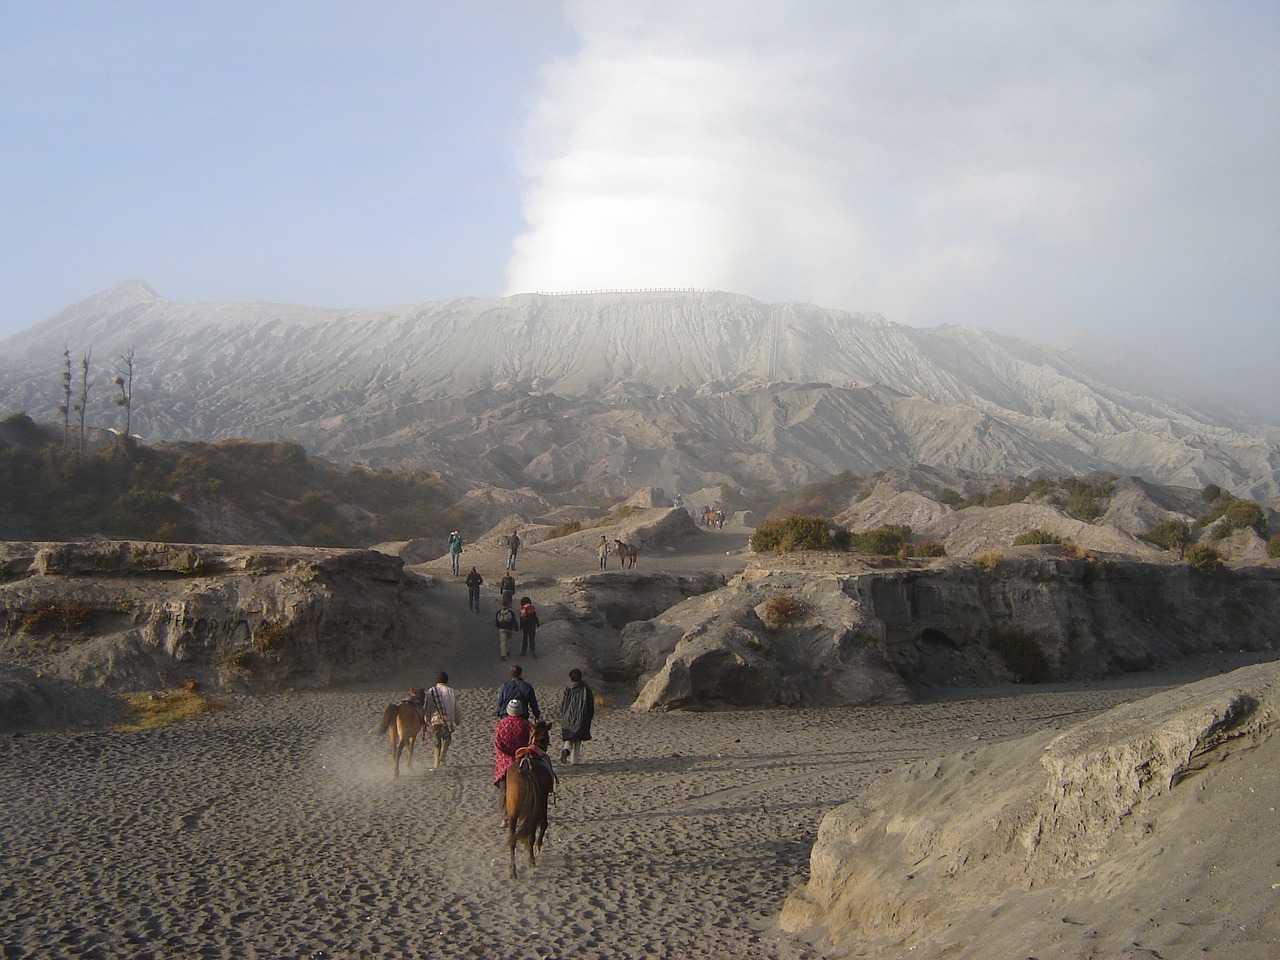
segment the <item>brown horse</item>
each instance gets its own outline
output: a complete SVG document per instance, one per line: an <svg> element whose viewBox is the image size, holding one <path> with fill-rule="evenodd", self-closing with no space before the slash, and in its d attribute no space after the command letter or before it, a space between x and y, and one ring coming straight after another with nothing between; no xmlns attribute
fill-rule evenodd
<svg viewBox="0 0 1280 960"><path fill-rule="evenodd" d="M625 569L629 561L631 568L635 566L639 548L636 546L625 542L619 539L615 539L615 549L620 561L620 566Z"/></svg>
<svg viewBox="0 0 1280 960"><path fill-rule="evenodd" d="M518 842L526 844L530 868L536 866L535 849L540 852L547 827L548 798L554 786L554 778L549 765L539 754L549 743L550 722L540 719L531 724L530 746L517 752L516 759L505 775L505 802L511 879L517 879L515 851Z"/></svg>
<svg viewBox="0 0 1280 960"><path fill-rule="evenodd" d="M394 775L397 779L400 774L400 758L407 745L407 766L411 769L415 741L424 731L423 717L419 704L425 704L425 692L422 688L412 687L409 692L409 698L396 703L388 705L382 716L377 733L388 732L393 757Z"/></svg>

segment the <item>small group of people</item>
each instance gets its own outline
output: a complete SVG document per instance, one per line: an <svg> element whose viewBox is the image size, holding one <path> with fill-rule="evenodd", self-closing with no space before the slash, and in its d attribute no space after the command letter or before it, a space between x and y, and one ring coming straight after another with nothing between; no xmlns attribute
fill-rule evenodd
<svg viewBox="0 0 1280 960"><path fill-rule="evenodd" d="M461 555L463 551L463 539L458 529L450 532L447 542L447 553L450 559L451 574L456 577L460 574L461 560ZM515 571L519 549L523 542L517 530L513 530L511 534L507 539L508 553L506 564L506 571ZM468 576L466 582L470 591L478 598L478 589L483 580L473 565L471 572ZM473 576L479 578L473 589L472 582Z"/></svg>
<svg viewBox="0 0 1280 960"><path fill-rule="evenodd" d="M520 748L530 746L531 720L541 720L542 713L534 687L524 678L522 666L513 665L498 692L494 714L499 720L494 736L495 760L495 783L499 783ZM423 691L416 687L410 700L422 715L423 723L429 727L434 756L433 768L446 767L453 734L462 725L462 714L456 690L449 683L448 673L442 671L437 674L435 685ZM595 709L594 691L585 683L581 669L574 668L569 671L569 682L562 692L559 711L561 732L560 761L575 765L581 763L581 744L592 739L591 730Z"/></svg>
<svg viewBox="0 0 1280 960"><path fill-rule="evenodd" d="M726 515L723 509L718 506L714 507L704 505L701 510L701 525L704 527L722 529L726 519Z"/></svg>
<svg viewBox="0 0 1280 960"><path fill-rule="evenodd" d="M514 608L510 599L504 594L501 604L495 616L494 624L498 631L500 661L505 661L510 654L515 632L519 630L522 638L521 655L529 655L537 660L536 639L537 630L540 624L536 606L528 596L521 597L518 611Z"/></svg>
<svg viewBox="0 0 1280 960"><path fill-rule="evenodd" d="M534 688L523 676L522 666L514 665L509 669L509 677L500 688L497 695L494 715L500 719L494 733L495 769L494 784L500 785L507 770L515 761L517 749L529 746L532 730L530 719L541 720L542 714ZM591 739L591 729L595 708L595 692L584 682L581 669L573 668L569 673L569 683L563 690L560 704L561 748L559 761L576 765L581 762L581 744Z"/></svg>

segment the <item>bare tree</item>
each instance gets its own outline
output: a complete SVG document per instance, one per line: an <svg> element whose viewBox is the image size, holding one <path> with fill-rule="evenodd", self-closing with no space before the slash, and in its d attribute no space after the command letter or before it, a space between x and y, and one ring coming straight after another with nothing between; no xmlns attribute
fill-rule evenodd
<svg viewBox="0 0 1280 960"><path fill-rule="evenodd" d="M63 353L64 365L62 376L63 402L59 407L59 411L63 419L63 448L69 445L69 427L71 407L71 390L72 370L71 357L68 345L64 341L64 349Z"/></svg>
<svg viewBox="0 0 1280 960"><path fill-rule="evenodd" d="M79 453L83 456L85 445L85 421L89 390L94 383L89 378L89 369L91 354L91 348L82 356L81 367L81 391L77 402L74 408L78 415L79 421Z"/></svg>
<svg viewBox="0 0 1280 960"><path fill-rule="evenodd" d="M130 441L131 429L132 393L134 373L135 347L131 347L117 359L124 365L124 369L119 371L113 382L121 392L116 401L116 405L124 409L125 415L124 428L121 437L122 446L128 447Z"/></svg>

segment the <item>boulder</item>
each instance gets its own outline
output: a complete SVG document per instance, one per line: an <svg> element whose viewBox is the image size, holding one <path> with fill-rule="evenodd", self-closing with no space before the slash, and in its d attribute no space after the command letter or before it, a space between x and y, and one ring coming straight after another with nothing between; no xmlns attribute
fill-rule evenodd
<svg viewBox="0 0 1280 960"><path fill-rule="evenodd" d="M789 932L811 931L837 954L949 956L958 959L1027 955L1031 942L1038 956L1134 956L1136 926L1128 918L1151 918L1140 925L1142 956L1267 956L1264 925L1246 925L1274 911L1275 854L1270 839L1275 818L1275 770L1280 768L1280 664L1272 662L1246 668L1129 703L1067 729L920 762L874 787L864 800L843 805L823 818L811 856L810 880L787 899L779 923ZM1195 918L1218 903L1223 891L1230 891L1234 923L1198 925Z"/></svg>

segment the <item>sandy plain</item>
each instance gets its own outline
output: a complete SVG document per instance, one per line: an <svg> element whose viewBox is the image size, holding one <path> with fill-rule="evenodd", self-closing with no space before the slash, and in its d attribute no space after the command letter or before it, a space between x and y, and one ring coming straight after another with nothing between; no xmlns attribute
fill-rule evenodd
<svg viewBox="0 0 1280 960"><path fill-rule="evenodd" d="M581 766L561 766L545 846L535 869L519 858L520 879L512 882L491 779L494 700L507 665L498 662L488 614L480 614L474 636L450 663L423 663L419 673L360 690L219 697L227 709L196 722L141 733L98 727L0 737L0 955L7 960L225 958L606 958L616 960L651 958L799 960L864 955L781 933L774 921L787 895L806 881L810 852L822 815L915 760L1073 724L1121 703L1239 665L1223 657L1186 663L1171 671L1100 682L965 691L924 702L893 706L652 714L630 711L621 692L608 690ZM428 684L441 668L451 673L465 714L446 768L432 769L427 747L396 781L386 739L370 732L383 708L412 683ZM548 715L554 716L572 654L543 646L539 660L521 659ZM446 583L461 608L466 609L462 584Z"/></svg>

